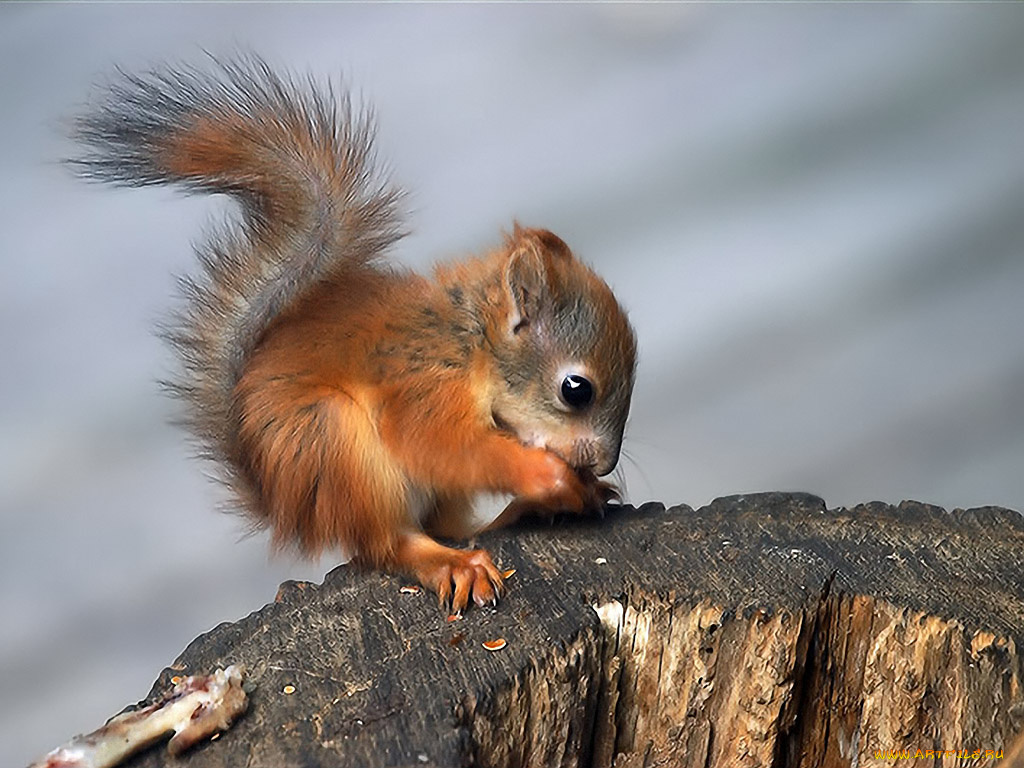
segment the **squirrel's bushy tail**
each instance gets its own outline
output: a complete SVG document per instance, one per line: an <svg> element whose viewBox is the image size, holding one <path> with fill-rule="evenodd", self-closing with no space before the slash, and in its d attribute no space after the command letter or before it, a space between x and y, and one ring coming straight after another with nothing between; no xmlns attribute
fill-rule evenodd
<svg viewBox="0 0 1024 768"><path fill-rule="evenodd" d="M84 153L69 162L85 178L135 186L178 183L193 191L227 193L241 202L243 215L198 248L203 274L183 281L186 304L166 334L181 354L184 374L171 386L189 405L190 425L208 454L238 468L232 394L246 359L270 321L297 296L341 265L373 261L401 236L397 192L376 169L372 146L373 123L366 111L354 111L346 94L275 75L259 57L212 63L212 73L193 67L154 70L140 77L122 73L91 111L75 123L74 131Z"/></svg>

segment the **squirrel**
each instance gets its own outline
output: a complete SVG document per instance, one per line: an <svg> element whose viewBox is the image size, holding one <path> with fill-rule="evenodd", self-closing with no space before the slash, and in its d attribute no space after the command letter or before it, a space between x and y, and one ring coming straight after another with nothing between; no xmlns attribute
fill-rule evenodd
<svg viewBox="0 0 1024 768"><path fill-rule="evenodd" d="M618 491L602 480L617 464L635 376L636 335L611 289L552 232L515 225L500 247L480 257L436 266L432 279L386 262L387 250L404 235L400 206L402 195L375 161L373 120L367 109L352 107L349 93L276 73L256 55L200 67L164 67L139 75L120 73L73 125L81 153L70 162L80 177L131 186L176 184L190 191L232 195L242 214L217 229L196 249L203 273L183 280L184 303L166 334L181 356L182 370L171 389L186 402L186 420L204 455L217 463L236 503L281 546L295 544L308 556L338 546L360 564L410 575L437 594L442 605L460 613L471 602L493 605L504 590L503 577L486 551L446 547L431 536L469 538L473 499L486 491L516 497L490 527L507 524L524 513L598 512Z"/></svg>

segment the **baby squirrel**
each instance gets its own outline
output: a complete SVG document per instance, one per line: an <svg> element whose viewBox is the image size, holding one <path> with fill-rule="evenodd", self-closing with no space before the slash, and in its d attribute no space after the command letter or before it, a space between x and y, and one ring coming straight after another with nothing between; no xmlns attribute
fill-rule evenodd
<svg viewBox="0 0 1024 768"><path fill-rule="evenodd" d="M74 126L83 154L71 162L82 177L132 186L176 183L191 191L229 194L239 201L243 213L196 247L204 274L184 281L185 305L168 334L184 365L174 389L188 405L189 425L208 456L217 461L240 506L260 525L272 527L275 544L296 543L305 554L340 545L359 562L412 575L454 610L495 601L503 589L503 577L486 551L448 548L427 534L468 537L474 497L485 491L517 497L494 523L506 524L524 512L596 511L616 492L601 480L617 463L634 381L636 350L635 334L609 287L548 230L516 227L500 248L480 258L436 267L432 280L382 262L386 252L402 235L398 192L375 167L371 117L351 107L347 94L277 75L259 58L215 63L212 74L197 68L159 69L140 76L122 74Z"/></svg>

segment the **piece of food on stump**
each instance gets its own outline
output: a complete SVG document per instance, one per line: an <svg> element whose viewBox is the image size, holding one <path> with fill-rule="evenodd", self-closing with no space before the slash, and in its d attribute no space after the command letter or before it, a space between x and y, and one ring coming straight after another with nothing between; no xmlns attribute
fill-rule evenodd
<svg viewBox="0 0 1024 768"><path fill-rule="evenodd" d="M138 751L172 734L167 750L173 755L177 755L203 740L229 728L238 716L246 710L247 698L242 686L244 667L233 665L209 675L198 675L185 678L159 700L144 708L119 715L94 732L76 737L32 764L29 768L111 768Z"/></svg>

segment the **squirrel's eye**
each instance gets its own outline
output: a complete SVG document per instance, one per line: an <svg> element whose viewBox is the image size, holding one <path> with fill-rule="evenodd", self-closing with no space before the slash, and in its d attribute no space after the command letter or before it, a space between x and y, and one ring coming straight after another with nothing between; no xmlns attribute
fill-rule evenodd
<svg viewBox="0 0 1024 768"><path fill-rule="evenodd" d="M561 382L561 396L565 403L575 409L580 410L590 405L594 396L594 389L592 383L585 377L575 374L568 374Z"/></svg>

